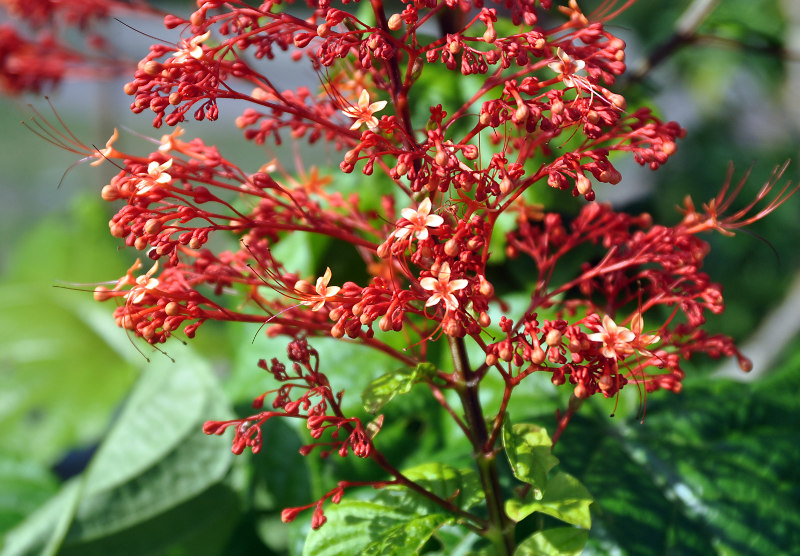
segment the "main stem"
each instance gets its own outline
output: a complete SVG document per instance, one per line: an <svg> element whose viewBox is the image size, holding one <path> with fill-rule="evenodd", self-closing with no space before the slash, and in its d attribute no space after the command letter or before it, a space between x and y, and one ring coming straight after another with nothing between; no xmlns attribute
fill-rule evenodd
<svg viewBox="0 0 800 556"><path fill-rule="evenodd" d="M497 454L493 447L488 445L488 432L478 395L480 381L474 380L473 373L469 366L463 338L447 337L454 363L454 373L458 378L455 388L459 395L464 410L466 423L486 501L489 518L489 525L484 535L493 543L497 555L512 555L515 547L513 524L504 511L503 502L499 481L496 458Z"/></svg>

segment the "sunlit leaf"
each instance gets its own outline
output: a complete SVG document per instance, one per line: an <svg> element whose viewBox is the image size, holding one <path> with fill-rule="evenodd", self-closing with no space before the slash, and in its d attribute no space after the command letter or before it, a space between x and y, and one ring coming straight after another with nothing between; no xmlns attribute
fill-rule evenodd
<svg viewBox="0 0 800 556"><path fill-rule="evenodd" d="M551 450L552 443L545 429L536 425L522 423L513 425L507 420L503 427L503 444L514 474L519 480L529 483L533 486L532 492L535 497L540 497L543 490L547 484L547 473L558 464L558 458L552 455Z"/></svg>
<svg viewBox="0 0 800 556"><path fill-rule="evenodd" d="M588 531L572 527L558 527L537 532L519 544L514 552L515 556L577 556L582 553L588 537Z"/></svg>
<svg viewBox="0 0 800 556"><path fill-rule="evenodd" d="M435 372L435 367L428 363L422 363L411 369L407 368L401 368L382 375L371 382L362 393L362 400L366 411L374 414L398 395L408 393L415 383L427 377L431 377Z"/></svg>

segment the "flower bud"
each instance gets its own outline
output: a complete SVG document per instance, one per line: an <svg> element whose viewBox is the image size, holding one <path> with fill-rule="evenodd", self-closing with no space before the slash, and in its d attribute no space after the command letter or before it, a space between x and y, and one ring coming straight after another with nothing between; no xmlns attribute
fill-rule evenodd
<svg viewBox="0 0 800 556"><path fill-rule="evenodd" d="M616 107L621 110L624 110L627 106L625 98L621 95L611 93L607 95L607 99Z"/></svg>
<svg viewBox="0 0 800 556"><path fill-rule="evenodd" d="M582 174L578 174L576 178L576 187L578 191L581 195L585 195L592 190L591 182L586 176Z"/></svg>
<svg viewBox="0 0 800 556"><path fill-rule="evenodd" d="M465 158L469 160L474 160L478 158L479 152L477 146L473 145L465 145L462 150Z"/></svg>
<svg viewBox="0 0 800 556"><path fill-rule="evenodd" d="M110 202L119 199L119 192L118 188L114 185L107 185L102 188L101 193L101 198L105 201Z"/></svg>
<svg viewBox="0 0 800 556"><path fill-rule="evenodd" d="M534 349L530 359L532 363L537 364L535 365L540 365L544 362L545 358L545 353L542 349L540 345L537 344Z"/></svg>
<svg viewBox="0 0 800 556"><path fill-rule="evenodd" d="M492 284L482 275L477 278L479 278L479 290L480 294L486 297L491 297L494 293L494 289Z"/></svg>
<svg viewBox="0 0 800 556"><path fill-rule="evenodd" d="M388 28L393 31L398 31L401 27L403 22L401 14L396 13L389 17L387 24Z"/></svg>
<svg viewBox="0 0 800 556"><path fill-rule="evenodd" d="M108 288L104 286L97 286L94 291L93 296L95 300L100 302L105 301L109 299L114 296L114 293Z"/></svg>
<svg viewBox="0 0 800 556"><path fill-rule="evenodd" d="M752 361L748 358L740 354L737 354L737 361L740 368L743 372L749 372L753 369L753 365Z"/></svg>
<svg viewBox="0 0 800 556"><path fill-rule="evenodd" d="M284 523L290 523L294 521L299 514L302 508L285 508L281 513L281 521Z"/></svg>
<svg viewBox="0 0 800 556"><path fill-rule="evenodd" d="M549 330L546 336L545 341L547 345L552 347L555 346L560 345L562 337L562 333L556 328Z"/></svg>
<svg viewBox="0 0 800 556"><path fill-rule="evenodd" d="M141 69L149 75L156 75L160 73L163 69L163 65L159 62L154 60L151 60L142 65Z"/></svg>
<svg viewBox="0 0 800 556"><path fill-rule="evenodd" d="M444 333L449 336L454 337L463 337L465 333L464 328L459 321L453 318L451 318L446 320L443 324L442 328Z"/></svg>
<svg viewBox="0 0 800 556"><path fill-rule="evenodd" d="M607 392L612 388L614 383L612 377L608 375L602 375L598 381L598 386L602 392Z"/></svg>

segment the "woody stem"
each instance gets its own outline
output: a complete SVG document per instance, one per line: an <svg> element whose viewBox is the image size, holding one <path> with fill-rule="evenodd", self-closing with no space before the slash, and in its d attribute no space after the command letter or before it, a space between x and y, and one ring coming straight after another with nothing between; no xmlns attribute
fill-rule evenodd
<svg viewBox="0 0 800 556"><path fill-rule="evenodd" d="M494 546L496 555L513 555L515 545L514 536L514 527L504 510L496 459L497 453L489 442L488 432L479 398L479 380L475 380L474 372L469 368L464 339L447 336L454 364L454 374L456 378L454 387L460 398L465 414L468 435L471 443L486 501L489 518L489 524L484 533Z"/></svg>

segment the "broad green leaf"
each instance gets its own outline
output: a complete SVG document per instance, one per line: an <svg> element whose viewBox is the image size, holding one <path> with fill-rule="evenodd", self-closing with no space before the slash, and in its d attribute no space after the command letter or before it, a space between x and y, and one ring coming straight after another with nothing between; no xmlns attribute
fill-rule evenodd
<svg viewBox="0 0 800 556"><path fill-rule="evenodd" d="M468 509L484 500L483 490L476 472L471 469L459 469L437 462L433 462L420 465L403 471L404 475L409 479L419 484L429 491L444 499L452 502L463 509ZM404 487L395 487L417 497L422 498Z"/></svg>
<svg viewBox="0 0 800 556"><path fill-rule="evenodd" d="M534 487L532 491L535 497L539 497L547 484L547 476L549 472L558 462L558 458L552 455L551 450L552 442L544 428L531 424L512 424L507 419L503 427L503 444L513 472L517 479L530 484Z"/></svg>
<svg viewBox="0 0 800 556"><path fill-rule="evenodd" d="M78 543L67 542L58 551L59 556L106 556L110 554L125 556L138 556L144 554L187 554L207 556L223 554L239 511L238 496L226 485L218 484L199 495L174 507L152 519L141 522L134 527L122 529L108 535ZM3 553L17 554L6 547ZM27 553L32 555L41 553L36 551Z"/></svg>
<svg viewBox="0 0 800 556"><path fill-rule="evenodd" d="M184 532L188 541L196 534L208 533L204 522L218 521L216 545L225 542L239 503L223 482L233 461L228 438L206 436L202 432L202 422L207 418L225 419L230 415L220 391L207 366L186 352L176 365L154 364L146 369L110 432L81 478L70 485L51 503L10 533L4 555L38 553L47 543L63 552L132 554L151 553L166 543L173 544ZM220 507L227 507L223 515L217 515L218 505L204 497L212 490L216 489ZM165 534L172 529L176 538ZM208 536L208 546L214 544Z"/></svg>
<svg viewBox="0 0 800 556"><path fill-rule="evenodd" d="M0 539L6 531L12 528L56 493L58 489L58 483L56 479L48 470L34 462L2 456L0 460Z"/></svg>
<svg viewBox="0 0 800 556"><path fill-rule="evenodd" d="M40 555L49 553L45 550L48 545L55 546L68 528L77 505L80 493L80 479L76 478L64 484L60 490L42 506L26 518L21 524L6 535L0 553L4 556Z"/></svg>
<svg viewBox="0 0 800 556"><path fill-rule="evenodd" d="M590 532L582 529L571 527L558 527L537 532L519 544L514 552L515 556L577 556L582 553Z"/></svg>
<svg viewBox="0 0 800 556"><path fill-rule="evenodd" d="M453 520L442 514L432 514L414 518L408 521L399 524L389 529L382 534L382 538L370 544L363 550L362 554L380 556L404 556L410 554L417 554L428 541L438 528Z"/></svg>
<svg viewBox="0 0 800 556"><path fill-rule="evenodd" d="M303 554L313 555L342 554L393 554L400 555L416 553L439 528L446 524L456 522L456 518L428 499L405 487L392 485L372 495L371 500L356 500L352 494L345 493L345 498L337 505L327 504L324 511L329 521L320 529L309 533ZM428 463L404 470L403 474L429 491L466 510L484 499L476 473L470 470L461 470L439 463Z"/></svg>
<svg viewBox="0 0 800 556"><path fill-rule="evenodd" d="M312 556L330 556L348 554L414 554L440 526L452 521L453 517L443 514L421 515L401 504L402 498L389 496L376 501L357 500L352 498L345 498L337 505L327 505L324 512L328 520L319 530L309 532L303 551L303 555Z"/></svg>
<svg viewBox="0 0 800 556"><path fill-rule="evenodd" d="M434 537L441 545L441 549L425 552L430 556L476 556L477 552L476 545L489 542L473 531L467 530L462 526L453 524L446 524L436 531Z"/></svg>
<svg viewBox="0 0 800 556"><path fill-rule="evenodd" d="M118 241L107 234L108 215L100 203L85 199L75 202L65 210L66 214L55 214L41 221L27 234L8 243L14 247L6 262L7 272L0 287L0 301L3 317L0 321L0 452L19 456L40 464L51 465L73 447L93 445L107 427L111 415L136 377L131 361L144 362L123 331L115 326L111 314L114 305L100 305L92 299L93 285L83 286L79 284L119 278L127 266L125 260L100 254L115 252ZM98 312L104 320L102 327L96 326Z"/></svg>
<svg viewBox="0 0 800 556"><path fill-rule="evenodd" d="M52 464L72 446L91 443L102 434L114 409L136 376L131 368L84 318L99 308L88 294L55 289L50 285L25 284L0 287L0 300L4 313L14 317L0 321L0 350L5 361L0 372L0 450L46 464ZM105 310L106 328L116 329L110 314ZM135 348L126 341L126 348L135 354ZM64 303L66 295L73 298Z"/></svg>
<svg viewBox="0 0 800 556"><path fill-rule="evenodd" d="M431 377L435 372L435 367L428 363L421 363L412 369L406 368L401 368L382 375L371 382L362 393L362 401L367 412L374 414L393 399L396 395L408 393L415 383L427 377Z"/></svg>
<svg viewBox="0 0 800 556"><path fill-rule="evenodd" d="M649 394L646 419L627 422L600 416L592 422L586 414L576 416L560 440L557 449L563 466L582 480L596 497L590 547L604 552L610 546L625 553L649 553L655 548L681 554L791 554L800 543L800 494L797 477L800 411L795 395L800 387L800 355L789 353L783 368L757 383L743 384L720 380L698 379L688 383L679 396L663 393Z"/></svg>
<svg viewBox="0 0 800 556"><path fill-rule="evenodd" d="M570 524L587 529L591 528L591 520L589 507L593 500L587 489L576 479L567 473L559 472L549 480L541 498L537 500L531 489L523 500L509 499L506 503L506 510L510 518L516 521L520 521L535 512L540 512L550 515Z"/></svg>

